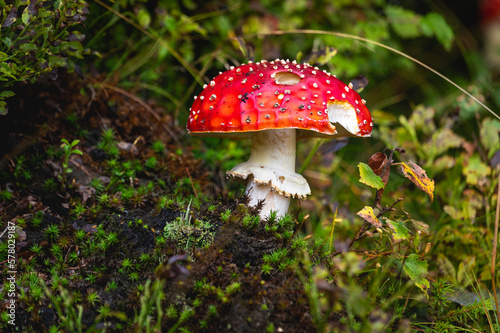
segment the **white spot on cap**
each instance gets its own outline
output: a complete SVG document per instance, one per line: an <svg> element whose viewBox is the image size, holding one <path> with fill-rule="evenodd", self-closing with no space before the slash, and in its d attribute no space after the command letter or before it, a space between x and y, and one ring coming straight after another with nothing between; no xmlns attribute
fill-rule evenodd
<svg viewBox="0 0 500 333"><path fill-rule="evenodd" d="M363 98L361 101L364 106L366 103L366 102Z"/></svg>
<svg viewBox="0 0 500 333"><path fill-rule="evenodd" d="M345 100L346 96L343 92L341 96L343 97L341 98L344 98ZM347 87L346 86L346 88L347 88Z"/></svg>
<svg viewBox="0 0 500 333"><path fill-rule="evenodd" d="M317 83L313 83L313 87L316 88L318 88L318 84Z"/></svg>
<svg viewBox="0 0 500 333"><path fill-rule="evenodd" d="M247 78L244 78L242 81L243 84L247 82Z"/></svg>
<svg viewBox="0 0 500 333"><path fill-rule="evenodd" d="M211 80L213 81L210 81L210 85L212 88L215 84L215 81Z"/></svg>
<svg viewBox="0 0 500 333"><path fill-rule="evenodd" d="M330 80L326 80L326 83L329 84L332 82Z"/></svg>
<svg viewBox="0 0 500 333"><path fill-rule="evenodd" d="M351 90L353 87L353 86L352 82L349 82L348 86Z"/></svg>
<svg viewBox="0 0 500 333"><path fill-rule="evenodd" d="M205 97L203 96L198 97L201 99L199 100L204 100Z"/></svg>
<svg viewBox="0 0 500 333"><path fill-rule="evenodd" d="M350 87L346 86L344 87L346 92L349 92L349 88Z"/></svg>
<svg viewBox="0 0 500 333"><path fill-rule="evenodd" d="M233 81L233 77L229 77L228 80L229 81Z"/></svg>
<svg viewBox="0 0 500 333"><path fill-rule="evenodd" d="M209 99L211 101L215 100L216 99L216 95L214 94L212 94Z"/></svg>
<svg viewBox="0 0 500 333"><path fill-rule="evenodd" d="M194 97L194 101L195 100L199 97L195 95Z"/></svg>
<svg viewBox="0 0 500 333"><path fill-rule="evenodd" d="M207 84L204 84L203 87L203 89L207 88Z"/></svg>

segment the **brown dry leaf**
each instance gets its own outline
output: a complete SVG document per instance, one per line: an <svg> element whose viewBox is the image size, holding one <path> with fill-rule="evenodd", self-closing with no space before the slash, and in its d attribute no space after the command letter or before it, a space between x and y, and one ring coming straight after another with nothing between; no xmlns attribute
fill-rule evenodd
<svg viewBox="0 0 500 333"><path fill-rule="evenodd" d="M388 162L387 156L383 153L381 152L377 152L371 156L368 162L368 164L372 170L373 170L376 175L381 176L383 169Z"/></svg>
<svg viewBox="0 0 500 333"><path fill-rule="evenodd" d="M382 223L381 222L375 215L372 207L368 206L365 206L362 210L357 213L357 215L361 217L374 226L378 228L378 227L382 227Z"/></svg>
<svg viewBox="0 0 500 333"><path fill-rule="evenodd" d="M402 170L405 176L413 182L418 188L427 193L432 201L433 201L434 184L434 180L429 179L426 174L425 170L423 170L420 166L410 161L408 163L402 162L401 164Z"/></svg>

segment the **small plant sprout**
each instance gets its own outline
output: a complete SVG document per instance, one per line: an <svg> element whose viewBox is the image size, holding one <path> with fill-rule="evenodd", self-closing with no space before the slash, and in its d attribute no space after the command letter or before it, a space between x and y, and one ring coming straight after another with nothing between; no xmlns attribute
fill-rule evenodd
<svg viewBox="0 0 500 333"><path fill-rule="evenodd" d="M67 184L67 177L73 170L69 166L69 161L71 156L75 154L79 155L83 154L81 150L74 148L79 144L80 140L73 140L70 144L68 140L63 138L61 141L62 142L61 147L63 152L62 173L59 177L61 184L61 190L64 190Z"/></svg>
<svg viewBox="0 0 500 333"><path fill-rule="evenodd" d="M47 240L51 241L55 241L59 236L60 235L60 231L59 226L58 226L55 224L50 224L44 231L45 236Z"/></svg>

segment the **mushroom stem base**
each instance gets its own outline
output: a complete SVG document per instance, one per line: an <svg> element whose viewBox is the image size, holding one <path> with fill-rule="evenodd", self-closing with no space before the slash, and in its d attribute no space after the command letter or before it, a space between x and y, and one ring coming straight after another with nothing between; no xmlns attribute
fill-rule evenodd
<svg viewBox="0 0 500 333"><path fill-rule="evenodd" d="M290 197L303 198L310 194L310 188L305 178L299 174L295 173L296 135L296 129L281 129L277 130L271 130L259 131L253 135L252 148L249 160L236 166L232 170L227 172L228 176L235 177L247 180L247 187L246 192L250 199L249 206L255 206L260 201L264 200L264 204L260 214L261 218L267 218L271 210L276 211L277 216L282 216L287 213L290 202Z"/></svg>
<svg viewBox="0 0 500 333"><path fill-rule="evenodd" d="M248 181L246 189L246 193L249 197L249 206L256 206L258 202L264 200L264 203L260 212L261 219L268 217L271 211L275 211L278 217L285 215L288 211L290 203L290 197L286 197L273 190L271 184L263 185L258 185L254 180L253 176L248 177Z"/></svg>

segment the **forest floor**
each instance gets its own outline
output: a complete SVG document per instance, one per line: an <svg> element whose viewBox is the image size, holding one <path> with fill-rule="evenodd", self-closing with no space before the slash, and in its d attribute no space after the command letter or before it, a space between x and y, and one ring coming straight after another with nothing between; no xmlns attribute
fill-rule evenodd
<svg viewBox="0 0 500 333"><path fill-rule="evenodd" d="M316 330L311 316L308 297L304 292L304 277L296 275L291 258L304 246L293 233L297 221L259 221L252 217L257 213L244 206L245 198L227 195L202 162L193 158L189 146L183 145L185 130L175 125L164 109L153 101L144 101L100 78L84 79L74 75L62 77L56 81L31 85L17 92L9 113L0 122L1 151L0 214L2 222L2 244L7 237L7 222L15 224L15 278L15 326L2 322L2 331L29 331L84 330L131 331L154 327L165 332L172 330L220 332L225 331L247 332L260 331L308 332ZM319 284L334 303L338 290L325 282ZM5 265L0 272L3 282L10 274ZM10 301L4 289L2 308L6 309ZM0 247L0 258L7 258L7 245ZM341 326L331 315L329 326Z"/></svg>

